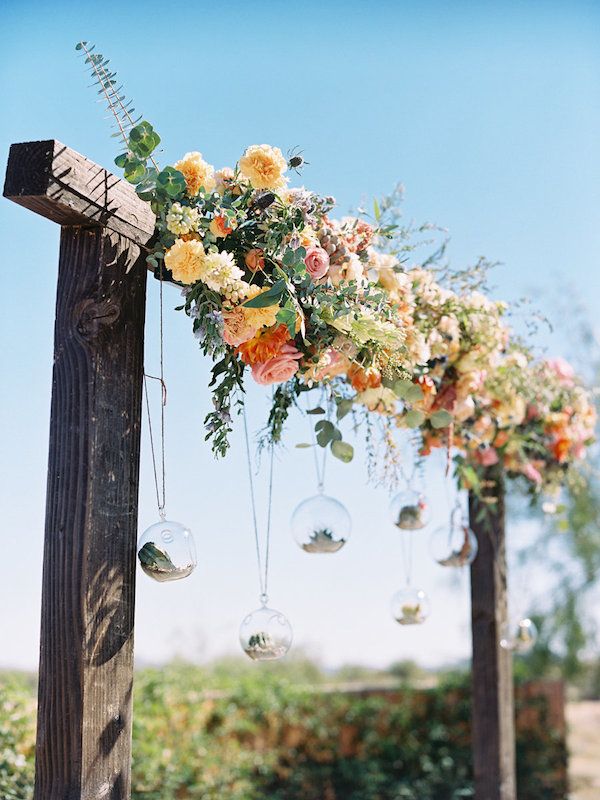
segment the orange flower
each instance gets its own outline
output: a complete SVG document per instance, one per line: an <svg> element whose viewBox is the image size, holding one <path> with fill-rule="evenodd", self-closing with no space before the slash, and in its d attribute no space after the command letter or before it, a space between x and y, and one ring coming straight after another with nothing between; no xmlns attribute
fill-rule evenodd
<svg viewBox="0 0 600 800"><path fill-rule="evenodd" d="M226 216L220 215L214 217L209 226L211 232L215 236L219 238L223 238L233 232L233 228L227 225L227 221Z"/></svg>
<svg viewBox="0 0 600 800"><path fill-rule="evenodd" d="M504 446L509 440L509 434L503 430L498 432L495 438L493 443L495 448L500 448Z"/></svg>
<svg viewBox="0 0 600 800"><path fill-rule="evenodd" d="M251 365L267 361L278 355L282 347L290 338L290 334L286 325L278 325L273 327L264 329L260 331L250 340L242 344L237 348L237 352L245 364Z"/></svg>
<svg viewBox="0 0 600 800"><path fill-rule="evenodd" d="M362 392L369 388L378 388L382 382L381 374L379 370L374 367L364 368L356 364L352 364L347 373L352 386L359 392Z"/></svg>
<svg viewBox="0 0 600 800"><path fill-rule="evenodd" d="M551 446L551 450L555 459L560 463L564 462L568 457L570 449L571 444L569 439L565 438L558 438Z"/></svg>

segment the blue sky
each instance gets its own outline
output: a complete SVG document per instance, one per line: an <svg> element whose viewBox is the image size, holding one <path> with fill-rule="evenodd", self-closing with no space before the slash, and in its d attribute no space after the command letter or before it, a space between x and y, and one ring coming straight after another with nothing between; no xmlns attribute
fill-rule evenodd
<svg viewBox="0 0 600 800"><path fill-rule="evenodd" d="M162 163L172 162L189 150L200 150L216 167L233 163L248 144L269 142L284 149L301 146L310 164L301 180L316 191L336 195L342 213L402 181L406 187L406 217L435 222L451 231L451 261L462 266L484 255L503 263L494 276L497 296L511 300L527 295L552 315L552 295L577 295L593 318L599 301L600 119L600 9L596 3L305 3L301 6L272 2L208 4L17 2L4 1L0 8L0 159L5 162L10 143L54 137L109 168L117 151L73 45L84 37L110 57L140 111L156 126L163 139ZM293 622L297 642L330 665L346 661L380 664L411 656L429 665L469 655L467 575L450 579L431 563L427 532L415 538L415 580L430 593L433 617L419 630L400 629L389 617L389 597L401 584L401 544L387 522L387 493L368 487L360 454L352 465L329 465L327 491L346 503L354 519L354 537L343 553L321 560L302 553L290 539L288 521L292 507L316 488L310 455L291 446L307 437L303 421L291 422L288 448L277 460L271 597ZM136 641L139 660L160 661L175 653L201 659L236 650L238 621L256 604L257 583L242 440L236 435L230 459L215 465L203 440L202 419L208 407L208 364L199 353L185 316L167 311L166 348L169 405L167 411L169 513L196 531L200 567L189 580L164 587L139 576ZM0 489L5 528L0 585L0 665L36 666L54 306L59 232L57 226L3 200L0 204L2 255L2 448L5 472ZM147 437L143 438L140 530L156 520ZM157 292L152 281L148 297L147 368L155 373L157 361ZM440 463L431 463L427 479L437 524L448 515ZM572 350L561 319L542 343L565 355ZM251 392L249 420L258 429L264 414L264 394ZM511 531L513 544L534 534L521 526ZM535 602L535 588L519 592L519 603ZM167 291L167 309L180 299Z"/></svg>

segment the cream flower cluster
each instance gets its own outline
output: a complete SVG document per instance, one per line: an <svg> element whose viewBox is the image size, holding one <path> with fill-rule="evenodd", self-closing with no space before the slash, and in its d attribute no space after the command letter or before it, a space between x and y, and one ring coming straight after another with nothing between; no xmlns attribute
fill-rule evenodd
<svg viewBox="0 0 600 800"><path fill-rule="evenodd" d="M177 235L183 235L198 231L200 220L200 213L198 209L176 202L172 204L170 209L166 216L166 221L168 230Z"/></svg>

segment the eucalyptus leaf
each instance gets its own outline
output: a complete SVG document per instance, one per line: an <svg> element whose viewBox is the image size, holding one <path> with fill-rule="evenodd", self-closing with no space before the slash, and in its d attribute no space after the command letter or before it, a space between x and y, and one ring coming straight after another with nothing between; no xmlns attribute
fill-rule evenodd
<svg viewBox="0 0 600 800"><path fill-rule="evenodd" d="M417 402L423 398L423 391L420 386L416 384L412 384L406 391L404 397L404 401L411 403Z"/></svg>
<svg viewBox="0 0 600 800"><path fill-rule="evenodd" d="M433 413L429 418L432 426L436 429L447 427L451 423L453 419L452 415L448 411L444 410L440 410Z"/></svg>
<svg viewBox="0 0 600 800"><path fill-rule="evenodd" d="M425 414L418 410L413 409L407 412L404 419L408 427L413 428L419 427L423 422L425 418Z"/></svg>
<svg viewBox="0 0 600 800"><path fill-rule="evenodd" d="M353 401L350 399L340 399L337 404L337 419L340 420L346 416L352 409L353 405Z"/></svg>
<svg viewBox="0 0 600 800"><path fill-rule="evenodd" d="M326 413L324 409L322 407L318 406L314 408L308 410L305 412L309 415L321 415Z"/></svg>
<svg viewBox="0 0 600 800"><path fill-rule="evenodd" d="M158 188L170 197L174 198L186 191L186 184L185 179L182 173L172 167L166 167L156 176L156 184Z"/></svg>
<svg viewBox="0 0 600 800"><path fill-rule="evenodd" d="M346 442L340 440L336 440L331 443L331 451L334 456L346 464L353 460L354 453L354 449L352 445Z"/></svg>

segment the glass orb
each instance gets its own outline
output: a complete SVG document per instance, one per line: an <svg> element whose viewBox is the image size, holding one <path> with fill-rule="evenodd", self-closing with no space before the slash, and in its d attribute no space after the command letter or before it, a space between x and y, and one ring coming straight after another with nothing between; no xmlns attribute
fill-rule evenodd
<svg viewBox="0 0 600 800"><path fill-rule="evenodd" d="M435 530L431 538L431 551L434 558L442 567L459 567L468 566L475 560L478 550L478 543L475 535L468 525L454 515L449 525L441 527Z"/></svg>
<svg viewBox="0 0 600 800"><path fill-rule="evenodd" d="M391 604L391 609L392 615L397 622L402 625L418 625L423 624L429 615L430 611L430 603L426 594L423 590L408 587L399 591L392 597Z"/></svg>
<svg viewBox="0 0 600 800"><path fill-rule="evenodd" d="M163 520L147 528L140 538L138 544L138 559L145 574L157 581L162 582L178 580L189 576L196 566L196 556L194 540L191 531L183 525L174 521Z"/></svg>
<svg viewBox="0 0 600 800"><path fill-rule="evenodd" d="M504 649L510 650L518 654L525 654L531 651L535 645L538 635L537 628L531 619L524 618L519 621L514 635L510 636L505 636L501 639L500 644Z"/></svg>
<svg viewBox="0 0 600 800"><path fill-rule="evenodd" d="M423 528L429 523L429 506L426 498L424 494L411 489L407 489L394 497L390 505L390 513L393 524L401 530L418 530Z"/></svg>
<svg viewBox="0 0 600 800"><path fill-rule="evenodd" d="M324 494L318 494L303 501L297 506L292 515L291 522L292 533L297 544L307 553L334 553L340 550L349 539L351 531L351 517L344 505L337 500Z"/></svg>
<svg viewBox="0 0 600 800"><path fill-rule="evenodd" d="M291 645L293 635L291 626L285 615L278 611L263 605L246 616L241 624L239 633L240 643L243 650L252 660L261 661L267 661L279 659L287 653Z"/></svg>

